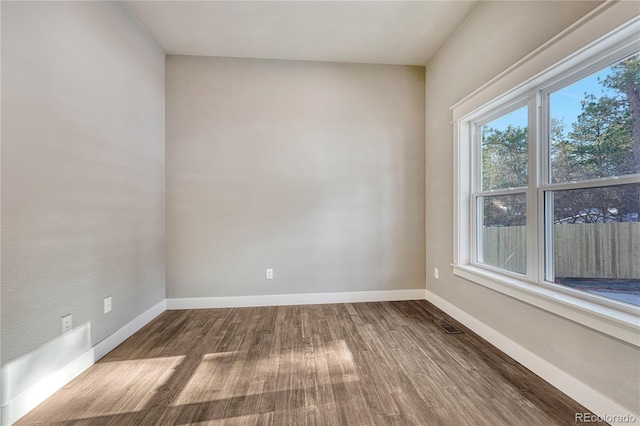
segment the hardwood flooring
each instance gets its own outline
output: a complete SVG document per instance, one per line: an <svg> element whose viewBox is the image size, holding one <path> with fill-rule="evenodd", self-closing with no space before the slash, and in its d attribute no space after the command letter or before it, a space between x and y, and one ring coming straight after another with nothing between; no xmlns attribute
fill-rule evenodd
<svg viewBox="0 0 640 426"><path fill-rule="evenodd" d="M346 425L574 425L574 414L588 411L425 301L395 302L166 311L19 421L18 425L41 424L72 425ZM461 330L462 334L447 334L439 324L443 318Z"/></svg>

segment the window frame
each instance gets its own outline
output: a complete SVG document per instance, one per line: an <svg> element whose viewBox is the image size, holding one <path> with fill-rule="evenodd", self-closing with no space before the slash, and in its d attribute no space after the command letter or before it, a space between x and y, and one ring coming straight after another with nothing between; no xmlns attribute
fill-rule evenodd
<svg viewBox="0 0 640 426"><path fill-rule="evenodd" d="M640 13L636 12L630 20L629 9L618 3L605 3L571 27L452 107L454 143L454 261L452 265L454 274L461 277L532 305L580 323L640 347L640 309L631 305L545 281L554 267L545 261L545 254L551 247L553 239L545 238L552 228L543 226L551 205L544 201L556 190L601 187L609 184L640 183L640 174L572 182L551 183L547 140L549 127L549 94L585 77L640 49L637 36L640 25ZM505 190L526 194L526 245L527 263L526 274L519 274L478 262L476 254L479 238L478 197L489 195L504 195L504 190L481 191L481 126L516 109L528 105L529 121L528 129L529 147L528 187Z"/></svg>
<svg viewBox="0 0 640 426"><path fill-rule="evenodd" d="M532 168L530 163L532 146L532 139L531 128L527 128L528 136L529 161L528 168L528 185L510 188L483 190L482 185L482 126L526 106L530 122L531 116L531 101L525 96L520 96L479 117L479 119L470 121L473 127L471 144L473 152L472 156L471 209L472 222L471 229L472 236L470 249L472 256L470 260L472 265L509 276L515 278L526 278L531 279L529 268L527 267L527 273L523 274L499 268L480 261L482 249L480 234L483 227L482 221L483 217L480 211L479 203L482 198L490 196L511 195L525 193L526 217L530 216L530 209L534 204L530 202L530 192L532 177ZM528 220L525 226L528 231L530 225ZM527 259L529 259L528 246L527 244ZM525 241L529 241L527 236ZM535 180L535 171L533 171L534 176Z"/></svg>

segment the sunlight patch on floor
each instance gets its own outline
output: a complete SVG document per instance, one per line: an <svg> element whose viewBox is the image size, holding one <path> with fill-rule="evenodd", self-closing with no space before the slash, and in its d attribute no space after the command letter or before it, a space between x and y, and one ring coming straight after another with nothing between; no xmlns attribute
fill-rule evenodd
<svg viewBox="0 0 640 426"><path fill-rule="evenodd" d="M322 385L340 382L345 383L359 380L353 356L345 340L329 341L317 347L285 350L278 356L263 356L258 359L247 359L247 351L212 353L204 355L200 363L176 399L172 402L171 406L177 406L218 401L235 397L257 395L263 393L266 383L281 378L270 386L270 392L286 392L300 386L300 383L291 383L282 378L297 376L304 371L318 371L317 381ZM239 392L243 386L246 390Z"/></svg>
<svg viewBox="0 0 640 426"><path fill-rule="evenodd" d="M129 360L95 364L90 370L90 375L84 374L78 377L71 385L60 390L57 396L55 406L50 407L49 418L51 422L62 421L68 419L83 419L128 413L142 410L155 394L158 388L164 384L171 376L176 368L182 361L184 356ZM83 397L72 397L79 394Z"/></svg>

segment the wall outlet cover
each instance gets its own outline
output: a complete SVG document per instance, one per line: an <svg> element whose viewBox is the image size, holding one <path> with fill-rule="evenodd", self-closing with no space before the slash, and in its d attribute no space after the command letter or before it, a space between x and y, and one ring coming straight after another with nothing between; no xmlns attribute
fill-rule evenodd
<svg viewBox="0 0 640 426"><path fill-rule="evenodd" d="M62 317L61 318L61 334L64 334L72 330L73 326L72 314L68 314Z"/></svg>

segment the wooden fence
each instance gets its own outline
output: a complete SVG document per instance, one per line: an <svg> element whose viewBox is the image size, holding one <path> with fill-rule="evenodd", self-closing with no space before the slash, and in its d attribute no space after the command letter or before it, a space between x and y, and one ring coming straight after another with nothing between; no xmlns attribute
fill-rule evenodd
<svg viewBox="0 0 640 426"><path fill-rule="evenodd" d="M554 268L556 277L609 278L640 278L640 222L626 223L568 224L554 225ZM512 271L524 273L526 263L525 240L525 230L522 225L512 227L491 227L483 229L483 245L484 263Z"/></svg>
<svg viewBox="0 0 640 426"><path fill-rule="evenodd" d="M483 228L483 263L511 271L521 273L525 273L526 269L526 242L525 226L512 226L510 227L489 227Z"/></svg>

